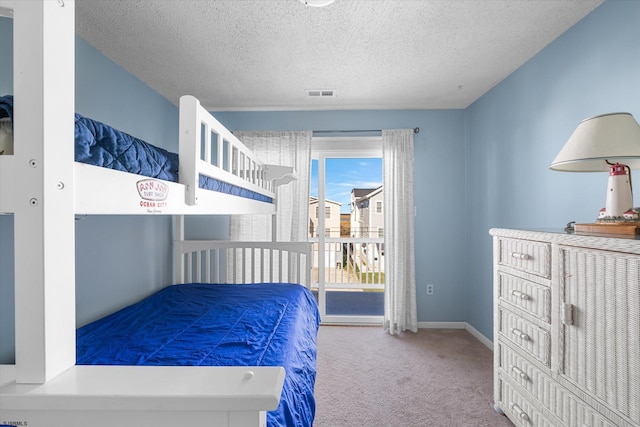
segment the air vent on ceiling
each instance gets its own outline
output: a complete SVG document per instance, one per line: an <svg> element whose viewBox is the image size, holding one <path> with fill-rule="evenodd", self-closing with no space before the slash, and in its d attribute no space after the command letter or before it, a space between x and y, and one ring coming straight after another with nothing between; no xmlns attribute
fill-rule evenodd
<svg viewBox="0 0 640 427"><path fill-rule="evenodd" d="M334 90L328 89L316 89L314 90L306 90L306 93L308 97L321 98L332 98L336 96Z"/></svg>

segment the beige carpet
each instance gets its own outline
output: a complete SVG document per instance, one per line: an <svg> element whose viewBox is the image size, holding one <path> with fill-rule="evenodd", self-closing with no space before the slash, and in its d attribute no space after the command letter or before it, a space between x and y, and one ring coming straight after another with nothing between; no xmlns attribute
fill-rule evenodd
<svg viewBox="0 0 640 427"><path fill-rule="evenodd" d="M514 426L507 418L494 412L492 406L492 371L493 353L465 330L420 329L417 334L405 333L398 336L390 336L380 327L359 327L321 326L318 338L317 376L315 390L317 406L314 427L408 427L419 426L450 427Z"/></svg>

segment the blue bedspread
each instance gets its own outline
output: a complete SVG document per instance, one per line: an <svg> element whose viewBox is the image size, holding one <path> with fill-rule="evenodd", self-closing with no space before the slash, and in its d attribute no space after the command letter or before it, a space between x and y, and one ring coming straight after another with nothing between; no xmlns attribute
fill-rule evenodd
<svg viewBox="0 0 640 427"><path fill-rule="evenodd" d="M273 198L267 196L251 190L244 188L200 174L199 177L199 187L202 188L223 193L237 196L256 200L268 203L273 203Z"/></svg>
<svg viewBox="0 0 640 427"><path fill-rule="evenodd" d="M98 121L90 119L75 113L75 161L117 170L175 182L178 182L178 155L150 144L126 133L115 129Z"/></svg>
<svg viewBox="0 0 640 427"><path fill-rule="evenodd" d="M97 121L85 117L75 113L75 161L117 170L134 173L154 178L178 182L178 155L158 147ZM5 117L13 118L13 96L7 95L0 98L0 118Z"/></svg>
<svg viewBox="0 0 640 427"><path fill-rule="evenodd" d="M276 411L267 412L268 426L311 426L315 413L314 391L316 356L316 339L319 323L318 309L312 294L304 287L294 284L248 284L242 285L187 284L170 286L137 303L78 329L77 334L77 365L166 365L223 366L284 366L286 375L280 404Z"/></svg>

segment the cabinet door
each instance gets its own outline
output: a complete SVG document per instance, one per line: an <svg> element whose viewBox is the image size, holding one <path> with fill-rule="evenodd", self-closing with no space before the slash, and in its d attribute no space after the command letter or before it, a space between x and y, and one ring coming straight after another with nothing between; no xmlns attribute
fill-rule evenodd
<svg viewBox="0 0 640 427"><path fill-rule="evenodd" d="M564 312L560 334L560 375L583 391L605 404L620 415L629 419L634 426L640 424L640 256L614 252L566 247L561 247L559 260L560 294L560 313Z"/></svg>

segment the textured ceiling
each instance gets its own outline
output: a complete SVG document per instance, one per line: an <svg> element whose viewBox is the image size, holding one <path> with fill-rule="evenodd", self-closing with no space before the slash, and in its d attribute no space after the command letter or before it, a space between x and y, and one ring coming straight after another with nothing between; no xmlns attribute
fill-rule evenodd
<svg viewBox="0 0 640 427"><path fill-rule="evenodd" d="M252 110L388 109L434 109L465 108L598 6L603 0L341 0L323 8L308 7L296 0L76 0L76 34L175 104L184 93L196 96L207 109L221 111ZM335 97L308 97L305 90L328 89L335 91Z"/></svg>

